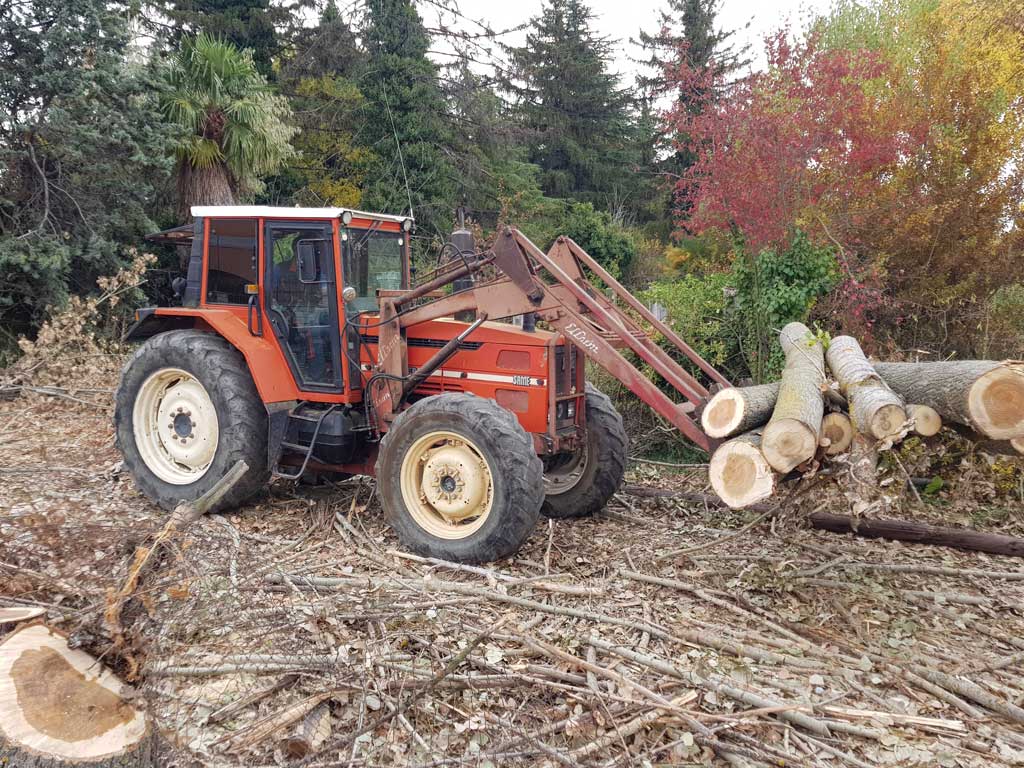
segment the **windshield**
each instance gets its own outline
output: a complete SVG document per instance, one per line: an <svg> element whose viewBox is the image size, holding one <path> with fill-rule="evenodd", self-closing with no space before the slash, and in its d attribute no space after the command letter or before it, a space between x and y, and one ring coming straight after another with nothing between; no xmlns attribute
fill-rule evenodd
<svg viewBox="0 0 1024 768"><path fill-rule="evenodd" d="M378 289L397 290L402 288L403 265L402 260L405 237L402 233L376 231L372 229L349 229L342 232L344 244L343 274L345 287L350 286L356 290L357 299L345 303L346 313L373 311L378 309L376 293Z"/></svg>

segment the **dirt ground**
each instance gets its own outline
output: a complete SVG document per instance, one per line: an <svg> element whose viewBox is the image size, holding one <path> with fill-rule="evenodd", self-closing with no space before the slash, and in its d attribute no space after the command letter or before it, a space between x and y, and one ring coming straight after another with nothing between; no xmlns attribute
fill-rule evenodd
<svg viewBox="0 0 1024 768"><path fill-rule="evenodd" d="M626 765L993 766L1024 764L1024 570L1019 559L847 537L810 530L801 519L813 507L844 511L833 479L822 477L802 483L775 516L731 512L675 498L653 499L625 492L598 518L541 524L518 556L478 569L426 562L403 555L372 497L372 481L356 479L332 488L281 485L242 510L203 519L176 542L174 557L147 588L132 651L143 664L137 685L180 765L442 766ZM135 546L166 519L133 488L114 447L109 410L44 396L0 402L0 604L43 604L49 620L92 651L105 642L88 634ZM921 502L909 495L902 514L1009 533L1024 533L1024 504L1010 486L990 498L959 503L955 493L932 488ZM330 736L305 759L290 758L283 741L295 727L286 723L323 704L330 713ZM705 486L704 468L666 468L635 463L628 484L700 492ZM987 470L971 482L997 484L1001 477ZM126 663L112 655L106 661L126 675ZM244 698L275 686L276 690L248 704Z"/></svg>

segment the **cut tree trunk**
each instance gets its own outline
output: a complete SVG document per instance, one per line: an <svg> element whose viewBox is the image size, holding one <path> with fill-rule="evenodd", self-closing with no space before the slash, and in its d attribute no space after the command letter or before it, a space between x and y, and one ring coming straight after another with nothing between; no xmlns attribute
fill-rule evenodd
<svg viewBox="0 0 1024 768"><path fill-rule="evenodd" d="M914 422L913 431L920 436L929 437L938 434L942 427L942 418L936 410L927 405L915 404L908 404L906 407L908 418Z"/></svg>
<svg viewBox="0 0 1024 768"><path fill-rule="evenodd" d="M287 757L294 759L304 758L316 752L329 738L331 731L331 716L328 702L323 702L306 715L296 728L294 733L283 741L282 750Z"/></svg>
<svg viewBox="0 0 1024 768"><path fill-rule="evenodd" d="M820 341L802 323L790 323L780 333L780 343L786 356L786 363L772 417L763 431L761 449L772 468L781 473L787 473L799 465L813 458L818 446L824 410L823 392L825 387L824 354Z"/></svg>
<svg viewBox="0 0 1024 768"><path fill-rule="evenodd" d="M1024 454L1024 437L1019 438L1015 438L1010 441L1012 447L1019 453Z"/></svg>
<svg viewBox="0 0 1024 768"><path fill-rule="evenodd" d="M776 476L760 449L761 443L761 432L750 432L720 445L713 454L709 466L709 480L716 494L730 507L736 509L746 507L768 498L773 494L776 483Z"/></svg>
<svg viewBox="0 0 1024 768"><path fill-rule="evenodd" d="M842 391L850 405L850 415L857 430L878 440L897 440L904 432L907 417L903 401L886 384L868 360L855 338L848 336L839 336L831 340L826 356L829 367L838 380Z"/></svg>
<svg viewBox="0 0 1024 768"><path fill-rule="evenodd" d="M1024 539L1000 534L986 533L960 528L935 526L914 521L895 519L872 519L818 512L810 515L809 520L815 528L842 533L851 533L868 538L879 538L949 547L970 551L975 551L1001 555L1024 557Z"/></svg>
<svg viewBox="0 0 1024 768"><path fill-rule="evenodd" d="M0 765L22 768L57 768L61 766L87 765L93 768L149 768L159 763L156 736L145 714L130 702L128 689L93 657L80 650L70 649L63 635L41 624L32 624L17 630L0 643Z"/></svg>
<svg viewBox="0 0 1024 768"><path fill-rule="evenodd" d="M1024 437L1024 363L1017 361L1004 362L984 361L948 361L925 363L879 363L874 367L891 388L908 402L923 404L935 409L944 420L966 425L989 438L1003 440Z"/></svg>
<svg viewBox="0 0 1024 768"><path fill-rule="evenodd" d="M720 439L734 436L762 426L771 418L780 386L779 381L774 383L738 388L727 388L715 394L704 409L701 416L702 426L706 434L710 437Z"/></svg>
<svg viewBox="0 0 1024 768"><path fill-rule="evenodd" d="M828 456L834 456L846 452L853 441L854 429L850 417L840 412L826 413L823 419L821 433L822 441L829 440L824 452Z"/></svg>

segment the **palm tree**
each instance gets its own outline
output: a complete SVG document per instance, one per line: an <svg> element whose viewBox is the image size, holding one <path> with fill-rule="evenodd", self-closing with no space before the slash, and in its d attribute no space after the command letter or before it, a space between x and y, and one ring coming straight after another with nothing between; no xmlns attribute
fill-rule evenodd
<svg viewBox="0 0 1024 768"><path fill-rule="evenodd" d="M272 93L265 79L256 69L250 52L218 39L202 35L184 41L167 74L168 89L161 102L167 119L181 128L181 136L176 148L178 163L178 212L181 221L190 219L190 206L198 204L229 204L261 188L261 178L277 170L293 151L289 141L295 130L287 123L291 113L285 99Z"/></svg>

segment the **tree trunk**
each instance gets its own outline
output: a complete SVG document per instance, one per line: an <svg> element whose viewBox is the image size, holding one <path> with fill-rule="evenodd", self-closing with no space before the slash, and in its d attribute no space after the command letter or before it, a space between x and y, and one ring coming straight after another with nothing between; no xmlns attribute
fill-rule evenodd
<svg viewBox="0 0 1024 768"><path fill-rule="evenodd" d="M850 417L840 412L832 412L825 415L822 422L821 437L828 440L824 453L828 456L834 456L843 453L850 447L854 434L854 430Z"/></svg>
<svg viewBox="0 0 1024 768"><path fill-rule="evenodd" d="M926 405L937 411L944 420L963 424L992 439L1003 440L1024 437L1024 363L1015 361L1002 363L991 361L949 361L926 363L878 363L875 369L893 390L908 402Z"/></svg>
<svg viewBox="0 0 1024 768"><path fill-rule="evenodd" d="M1019 453L1024 454L1024 437L1019 438L1015 438L1010 441L1012 447Z"/></svg>
<svg viewBox="0 0 1024 768"><path fill-rule="evenodd" d="M725 438L740 434L764 425L770 418L777 398L780 385L778 381L773 383L741 388L727 388L715 394L704 409L701 416L702 426L708 436L714 438Z"/></svg>
<svg viewBox="0 0 1024 768"><path fill-rule="evenodd" d="M831 341L826 356L829 367L838 380L842 391L850 405L850 415L857 430L878 440L897 440L904 432L907 416L903 402L886 384L868 361L856 339L849 336L838 336Z"/></svg>
<svg viewBox="0 0 1024 768"><path fill-rule="evenodd" d="M855 517L820 512L809 515L809 520L815 528L842 533L851 533L868 538L884 538L893 540L935 545L994 554L1024 557L1024 539L1005 535L988 533L959 528L934 526L914 521L894 519L863 519Z"/></svg>
<svg viewBox="0 0 1024 768"><path fill-rule="evenodd" d="M287 757L294 759L304 758L316 752L329 738L331 731L331 719L330 708L328 702L323 702L306 715L296 728L293 734L285 739L282 743L282 750Z"/></svg>
<svg viewBox="0 0 1024 768"><path fill-rule="evenodd" d="M206 168L197 168L186 162L180 162L178 168L177 192L178 196L178 222L185 223L192 220L191 207L197 205L229 205L237 203L237 198L229 169L223 163Z"/></svg>
<svg viewBox="0 0 1024 768"><path fill-rule="evenodd" d="M761 441L761 432L750 432L720 445L713 454L709 466L709 479L716 494L730 507L736 509L746 507L770 497L775 490L776 476L760 449Z"/></svg>
<svg viewBox="0 0 1024 768"><path fill-rule="evenodd" d="M813 458L818 446L824 410L823 392L825 387L824 354L820 341L802 323L791 323L785 327L780 335L780 342L786 355L786 364L773 414L763 433L761 448L769 464L779 473L787 473L799 465Z"/></svg>
<svg viewBox="0 0 1024 768"><path fill-rule="evenodd" d="M843 491L849 503L853 516L860 516L873 511L887 509L886 501L882 496L877 476L878 451L876 441L854 430L849 455L849 470L847 483Z"/></svg>
<svg viewBox="0 0 1024 768"><path fill-rule="evenodd" d="M913 431L920 436L929 437L936 435L942 429L942 418L936 410L926 405L914 404L908 404L906 407L908 417L914 422Z"/></svg>
<svg viewBox="0 0 1024 768"><path fill-rule="evenodd" d="M41 624L23 626L0 643L0 764L28 768L53 768L82 765L104 768L150 768L159 764L158 742L145 713L130 704L127 688L92 656L69 647L63 635Z"/></svg>

